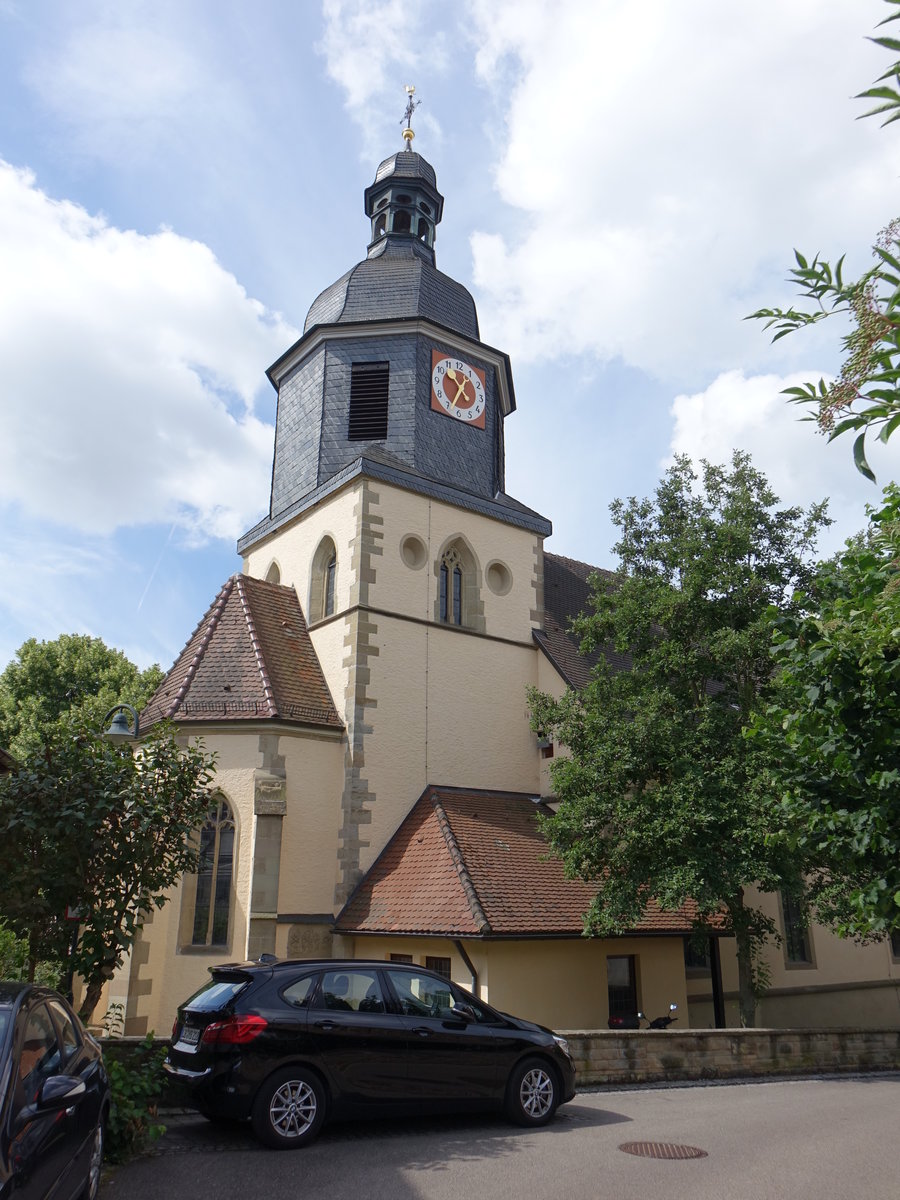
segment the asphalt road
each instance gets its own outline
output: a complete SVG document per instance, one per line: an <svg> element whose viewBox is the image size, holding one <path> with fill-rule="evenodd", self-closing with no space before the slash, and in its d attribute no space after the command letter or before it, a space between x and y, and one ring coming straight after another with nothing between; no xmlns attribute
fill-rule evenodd
<svg viewBox="0 0 900 1200"><path fill-rule="evenodd" d="M544 1130L522 1131L497 1118L446 1117L400 1122L364 1122L329 1126L310 1148L292 1153L259 1149L245 1126L224 1131L195 1116L169 1116L167 1133L150 1154L108 1174L101 1189L101 1200L281 1200L306 1196L336 1200L514 1200L540 1196L544 1200L738 1200L851 1200L899 1200L900 1074L860 1078L834 1078L580 1093ZM663 1143L700 1148L707 1156L688 1160L657 1160L624 1153L619 1146L629 1142Z"/></svg>

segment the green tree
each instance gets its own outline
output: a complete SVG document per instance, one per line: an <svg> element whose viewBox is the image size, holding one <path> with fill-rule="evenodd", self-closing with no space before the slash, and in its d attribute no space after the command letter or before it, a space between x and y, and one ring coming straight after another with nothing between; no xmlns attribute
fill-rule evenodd
<svg viewBox="0 0 900 1200"><path fill-rule="evenodd" d="M28 941L31 970L39 959L64 960L72 927L64 919L67 906L83 914L72 964L87 986L80 1016L89 1020L104 984L119 966L152 909L162 907L183 873L196 868L197 852L194 834L206 814L213 762L201 745L178 745L173 729L158 726L138 747L112 745L98 734L66 726L54 728L42 748L21 761L18 769L0 778L0 916L13 933Z"/></svg>
<svg viewBox="0 0 900 1200"><path fill-rule="evenodd" d="M742 1024L754 1024L759 977L758 951L765 938L776 933L769 918L748 901L747 888L802 894L802 860L783 842L770 838L779 807L760 798L754 786L765 766L765 747L741 735L752 712L769 698L771 673L769 607L792 612L794 590L810 578L808 560L818 530L827 522L824 505L780 510L766 481L744 454L735 453L730 469L703 463L700 485L688 459L678 458L649 500L615 501L610 510L622 536L615 549L622 562L613 583L595 575L589 611L574 623L585 653L608 647L632 656L632 670L611 672L602 656L587 687L557 699L533 691L530 696L533 727L551 733L572 752L555 760L550 772L560 807L544 828L567 873L596 885L597 895L586 917L586 932L608 937L635 927L649 899L672 911L691 899L696 902L698 930L720 919L737 940Z"/></svg>
<svg viewBox="0 0 900 1200"><path fill-rule="evenodd" d="M52 730L72 720L87 727L98 727L105 713L117 703L128 703L140 710L164 676L157 664L142 672L120 651L107 647L101 639L71 634L49 641L28 639L0 675L0 745L19 757L29 756L39 749Z"/></svg>
<svg viewBox="0 0 900 1200"><path fill-rule="evenodd" d="M833 265L817 255L811 259L795 250L796 265L789 271L789 281L798 287L800 296L813 304L801 309L761 308L749 317L766 321L764 328L775 327L773 341L839 313L849 319L850 331L843 338L844 361L838 378L828 385L823 378L784 390L793 401L810 407L821 431L831 440L850 431L857 432L852 453L858 470L871 480L876 479L866 459L866 434L877 431L877 438L885 443L900 425L900 218L894 218L878 235L873 247L874 265L855 280L844 281L844 256ZM884 125L900 119L900 60L894 62L875 84L857 97L877 100L881 103L862 116L885 115ZM888 36L871 39L894 53L900 52L900 40ZM900 19L900 0L884 0L894 11L879 24L883 25Z"/></svg>
<svg viewBox="0 0 900 1200"><path fill-rule="evenodd" d="M900 727L900 486L886 487L880 510L869 509L870 525L866 535L851 540L833 561L823 564L811 588L809 613L783 613L776 622L775 655L778 668L774 701L753 719L752 738L768 747L768 787L782 800L784 836L800 855L820 865L809 884L819 917L833 924L839 933L862 937L900 930L900 761L897 738Z"/></svg>

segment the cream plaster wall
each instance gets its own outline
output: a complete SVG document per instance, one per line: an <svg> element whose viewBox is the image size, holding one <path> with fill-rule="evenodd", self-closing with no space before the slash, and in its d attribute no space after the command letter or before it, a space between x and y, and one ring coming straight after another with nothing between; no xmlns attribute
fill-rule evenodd
<svg viewBox="0 0 900 1200"><path fill-rule="evenodd" d="M244 573L263 580L272 562L278 562L282 584L295 587L305 616L310 620L310 574L312 559L319 544L326 535L335 543L337 564L335 578L335 612L340 611L350 606L353 577L350 569L351 549L357 535L356 505L362 481L355 481L339 491L329 496L285 527L250 549L244 557Z"/></svg>
<svg viewBox="0 0 900 1200"><path fill-rule="evenodd" d="M462 941L465 949L479 976L479 997L502 1011L560 1029L605 1028L608 1016L606 956L635 954L639 1004L650 1017L665 1015L671 1002L679 1004L679 1025L686 1028L688 1021L681 940L677 938L626 938L618 939L546 939L526 941ZM471 973L450 938L359 938L345 952L359 958L388 959L391 953L411 954L415 963L424 965L427 954L451 958L451 978L459 985L472 991Z"/></svg>
<svg viewBox="0 0 900 1200"><path fill-rule="evenodd" d="M536 687L540 692L545 693L558 700L566 692L567 684L543 651L539 651L537 657L537 678ZM554 754L552 758L544 758L538 750L539 773L540 775L539 794L546 798L552 797L554 793L550 770L555 757L568 756L569 750L556 742L552 746Z"/></svg>
<svg viewBox="0 0 900 1200"><path fill-rule="evenodd" d="M502 522L378 482L370 486L379 499L375 510L383 521L383 556L376 563L376 580L370 589L369 604L380 609L428 621L433 621L439 581L435 569L444 548L456 538L462 536L475 556L487 634L531 643L531 631L538 623L531 617L536 608L535 575L540 539L537 535ZM401 542L411 534L421 539L426 548L425 564L414 570L401 557ZM512 583L504 596L493 593L484 575L489 565L497 560L509 570Z"/></svg>
<svg viewBox="0 0 900 1200"><path fill-rule="evenodd" d="M287 781L287 811L283 825L278 897L280 913L332 913L337 873L336 847L341 818L341 799L344 771L344 747L342 741L328 741L282 735L279 747L284 756Z"/></svg>
<svg viewBox="0 0 900 1200"><path fill-rule="evenodd" d="M143 1033L151 1029L167 1036L178 1005L205 982L208 967L216 963L244 959L246 952L252 859L254 771L259 759L258 734L204 730L203 739L207 750L217 753L216 787L228 801L236 821L233 898L227 947L184 950L190 935L184 930L189 918L183 903L184 883L175 888L166 907L154 911L131 955L125 1033Z"/></svg>
<svg viewBox="0 0 900 1200"><path fill-rule="evenodd" d="M369 698L375 702L367 711L369 730L365 738L365 774L370 794L371 821L365 834L369 843L360 860L363 870L369 867L428 784L537 793L540 785L540 759L527 717L525 691L536 680L536 649L494 641L436 625L426 626L380 616L376 617L378 655L370 660Z"/></svg>
<svg viewBox="0 0 900 1200"><path fill-rule="evenodd" d="M250 550L244 557L244 573L263 579L273 561L279 565L282 584L294 587L310 630L310 635L334 703L343 720L347 720L346 697L348 673L344 664L345 652L344 647L349 625L340 615L354 603L359 580L353 566L353 553L359 532L358 504L363 482L358 481L327 498L286 527ZM335 618L319 621L310 619L310 599L313 557L320 543L326 535L334 541L336 554L335 593Z"/></svg>
<svg viewBox="0 0 900 1200"><path fill-rule="evenodd" d="M178 1005L208 979L208 968L218 963L243 960L247 953L255 826L255 785L258 771L266 771L276 734L278 754L285 758L287 810L282 831L282 850L279 883L279 912L332 912L336 865L335 852L343 771L343 747L339 738L325 739L259 726L250 731L231 727L204 731L205 748L217 754L216 787L228 801L236 821L236 836L231 911L227 946L201 948L190 946L191 881L185 881L174 890L165 908L154 912L131 956L127 978L126 1033L144 1033L150 1028L167 1035ZM118 978L111 986L110 994L124 990Z"/></svg>

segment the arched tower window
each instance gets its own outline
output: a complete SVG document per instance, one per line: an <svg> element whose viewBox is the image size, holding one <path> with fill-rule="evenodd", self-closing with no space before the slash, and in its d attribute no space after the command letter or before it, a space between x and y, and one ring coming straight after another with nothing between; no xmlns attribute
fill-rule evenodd
<svg viewBox="0 0 900 1200"><path fill-rule="evenodd" d="M330 536L325 536L319 544L312 561L310 585L309 620L314 622L334 614L336 607L336 593L338 564L335 544Z"/></svg>
<svg viewBox="0 0 900 1200"><path fill-rule="evenodd" d="M334 611L335 589L336 561L336 554L332 554L325 567L324 594L324 615L328 616L332 615Z"/></svg>
<svg viewBox="0 0 900 1200"><path fill-rule="evenodd" d="M458 537L445 546L436 564L437 592L435 607L435 619L444 624L464 627L484 632L483 603L481 599L481 572L474 554L464 538Z"/></svg>
<svg viewBox="0 0 900 1200"><path fill-rule="evenodd" d="M200 831L200 854L197 874L191 943L196 946L227 945L230 914L235 840L235 822L228 804L222 796L213 799L205 821Z"/></svg>
<svg viewBox="0 0 900 1200"><path fill-rule="evenodd" d="M265 578L266 582L277 584L280 584L281 580L281 575L279 566L277 562L273 560L266 573Z"/></svg>

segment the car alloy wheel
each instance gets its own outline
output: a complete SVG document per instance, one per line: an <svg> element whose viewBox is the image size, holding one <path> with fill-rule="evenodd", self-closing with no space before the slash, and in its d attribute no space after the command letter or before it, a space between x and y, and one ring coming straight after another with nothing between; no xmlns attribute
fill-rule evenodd
<svg viewBox="0 0 900 1200"><path fill-rule="evenodd" d="M96 1200L99 1193L100 1181L103 1160L104 1138L104 1127L102 1113L92 1135L88 1172L88 1176L83 1193L84 1200Z"/></svg>
<svg viewBox="0 0 900 1200"><path fill-rule="evenodd" d="M318 1133L324 1119L325 1099L324 1090L317 1076L302 1068L287 1068L272 1076L262 1086L253 1104L252 1121L255 1134L263 1143L273 1148L284 1149L297 1148L312 1141Z"/></svg>
<svg viewBox="0 0 900 1200"><path fill-rule="evenodd" d="M555 1075L547 1065L532 1058L522 1063L513 1071L509 1082L507 1112L511 1119L522 1125L543 1125L551 1119L558 1105L558 1088Z"/></svg>

